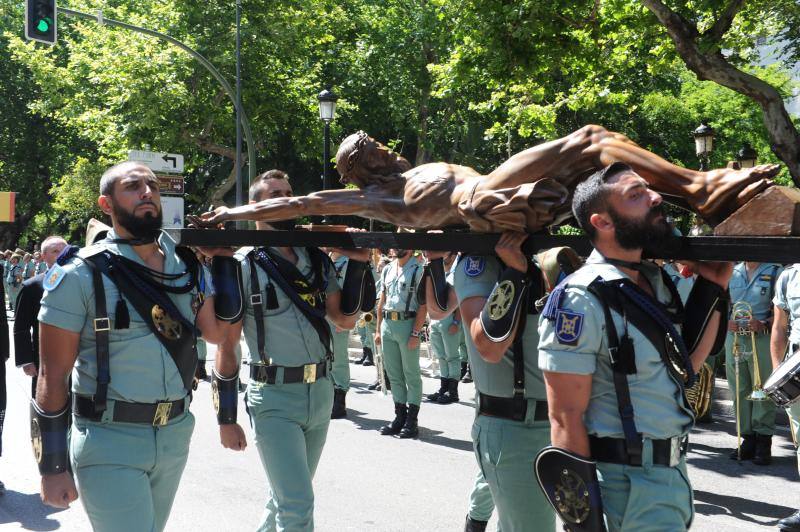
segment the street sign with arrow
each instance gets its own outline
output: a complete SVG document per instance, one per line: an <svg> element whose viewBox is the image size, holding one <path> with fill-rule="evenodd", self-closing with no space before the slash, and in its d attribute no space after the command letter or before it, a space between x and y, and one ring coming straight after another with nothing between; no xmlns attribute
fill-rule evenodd
<svg viewBox="0 0 800 532"><path fill-rule="evenodd" d="M130 150L128 153L128 160L133 161L140 162L155 172L176 173L183 173L184 169L184 159L183 155L158 152L154 152L139 150Z"/></svg>

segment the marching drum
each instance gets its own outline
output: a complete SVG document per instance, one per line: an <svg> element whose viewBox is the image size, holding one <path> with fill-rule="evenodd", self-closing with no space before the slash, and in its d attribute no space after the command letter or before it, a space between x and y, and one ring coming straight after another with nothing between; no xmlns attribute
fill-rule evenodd
<svg viewBox="0 0 800 532"><path fill-rule="evenodd" d="M797 350L794 354L782 362L773 372L764 384L763 389L769 397L780 407L786 407L800 400L800 350Z"/></svg>

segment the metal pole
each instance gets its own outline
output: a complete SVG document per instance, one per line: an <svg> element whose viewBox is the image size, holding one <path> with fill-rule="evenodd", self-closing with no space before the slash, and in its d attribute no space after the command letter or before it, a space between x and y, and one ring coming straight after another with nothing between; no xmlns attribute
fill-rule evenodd
<svg viewBox="0 0 800 532"><path fill-rule="evenodd" d="M328 164L330 157L330 122L326 120L324 126L324 135L323 158L323 190L329 190L331 186L329 175Z"/></svg>
<svg viewBox="0 0 800 532"><path fill-rule="evenodd" d="M240 37L241 23L241 0L236 0L236 42L235 46L236 66L236 157L235 164L236 186L236 205L240 206L244 204L244 193L242 179L241 159L242 149L241 106L241 41ZM243 221L238 224L239 228L244 228L247 223Z"/></svg>
<svg viewBox="0 0 800 532"><path fill-rule="evenodd" d="M240 122L248 148L248 177L251 182L256 178L256 159L255 146L249 121L244 110L239 103L232 88L218 70L203 56L185 44L170 36L156 31L103 17L101 10L95 15L57 6L58 13L66 15L93 20L101 24L119 27L158 38L172 44L188 53L207 69L220 84L226 94L230 99L236 109L240 110L241 118Z"/></svg>
<svg viewBox="0 0 800 532"><path fill-rule="evenodd" d="M329 178L328 162L330 158L330 121L326 120L324 122L324 135L323 158L323 190L329 190L331 186ZM326 224L333 223L332 217L328 216L324 216L321 223Z"/></svg>

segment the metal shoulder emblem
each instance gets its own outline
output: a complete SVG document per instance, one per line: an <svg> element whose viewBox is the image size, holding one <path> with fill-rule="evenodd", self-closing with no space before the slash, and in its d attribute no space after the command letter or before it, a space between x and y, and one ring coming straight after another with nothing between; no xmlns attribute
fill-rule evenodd
<svg viewBox="0 0 800 532"><path fill-rule="evenodd" d="M488 304L489 317L495 321L499 320L505 316L509 311L515 295L515 287L511 280L505 280L495 289L490 297Z"/></svg>

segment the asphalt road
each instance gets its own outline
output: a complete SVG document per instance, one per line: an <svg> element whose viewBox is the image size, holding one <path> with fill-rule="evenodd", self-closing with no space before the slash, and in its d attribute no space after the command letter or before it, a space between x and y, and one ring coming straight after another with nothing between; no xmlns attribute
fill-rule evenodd
<svg viewBox="0 0 800 532"><path fill-rule="evenodd" d="M469 434L474 411L472 385L460 385L461 403L446 406L423 404L420 414L421 434L419 440L403 440L379 435L376 429L394 414L391 398L365 389L374 379L375 369L352 365L352 389L347 396L348 418L331 422L328 439L315 480L317 531L461 531L476 467ZM774 464L766 468L728 460L727 453L735 444L735 426L723 381L718 378L715 422L694 430L689 458L690 477L695 489L696 518L692 530L715 532L772 530L777 520L791 513L800 503L795 455L786 425L780 427L773 446ZM191 408L197 419L189 460L166 530L171 531L254 531L266 498L266 481L256 450L251 444L243 453L229 452L220 446L210 398L210 384L202 382ZM13 357L7 364L9 398L0 463L0 477L8 491L0 500L0 530L45 530L87 531L91 529L80 503L65 511L42 506L38 493L39 479L28 440L28 405L29 381L13 364ZM439 380L424 378L424 393L435 391Z"/></svg>

